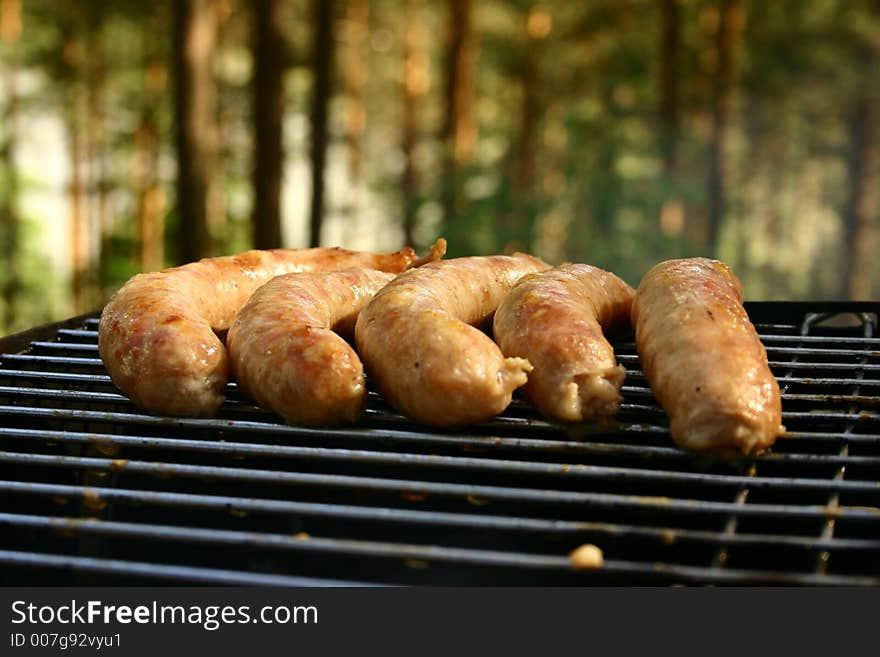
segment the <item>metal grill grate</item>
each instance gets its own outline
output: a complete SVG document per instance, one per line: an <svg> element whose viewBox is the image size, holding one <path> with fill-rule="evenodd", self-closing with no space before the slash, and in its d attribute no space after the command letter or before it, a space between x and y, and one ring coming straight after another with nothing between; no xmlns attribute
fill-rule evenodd
<svg viewBox="0 0 880 657"><path fill-rule="evenodd" d="M371 394L367 415L359 427L325 430L290 427L239 397L233 383L219 419L168 419L142 413L114 388L97 355L97 319L79 318L0 341L0 462L0 581L11 584L74 584L176 582L279 584L816 584L879 585L880 574L880 339L874 337L880 304L747 304L767 347L771 365L784 389L784 421L790 432L768 456L731 465L691 455L672 447L661 413L640 371L630 335L615 346L628 372L619 426L565 429L543 422L526 403L517 401L497 420L458 432L436 431L413 425ZM603 548L606 566L596 571L572 571L566 554L587 541Z"/></svg>

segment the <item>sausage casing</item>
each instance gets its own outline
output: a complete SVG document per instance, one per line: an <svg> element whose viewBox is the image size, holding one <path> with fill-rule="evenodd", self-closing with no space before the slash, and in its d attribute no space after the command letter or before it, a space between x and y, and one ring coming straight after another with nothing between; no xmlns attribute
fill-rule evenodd
<svg viewBox="0 0 880 657"><path fill-rule="evenodd" d="M524 384L531 366L524 358L505 358L495 342L477 327L488 323L503 297L523 274L549 268L545 263L529 255L517 254L513 256L468 257L436 262L405 272L380 291L359 316L356 327L356 343L370 378L387 401L398 410L417 421L437 426L457 426L489 419L504 410L510 402L513 390Z"/></svg>
<svg viewBox="0 0 880 657"><path fill-rule="evenodd" d="M655 395L669 417L671 437L678 445L692 450L722 454L753 454L767 449L784 429L781 424L782 413L779 386L769 367L765 349L743 306L742 285L727 264L704 258L664 261L651 269L641 281L632 310L632 321L642 367Z"/></svg>
<svg viewBox="0 0 880 657"><path fill-rule="evenodd" d="M341 336L352 337L357 314L394 275L376 270L348 269L332 272L287 274L274 278L257 290L239 312L228 333L227 344L232 372L242 391L261 405L274 411L293 424L326 425L356 422L363 408L366 392L363 367L355 351Z"/></svg>
<svg viewBox="0 0 880 657"><path fill-rule="evenodd" d="M410 247L393 254L363 253L337 248L254 250L239 255L207 259L162 271L135 275L113 296L104 309L99 326L99 353L114 383L138 406L157 413L178 416L213 416L223 401L228 374L227 351L215 331L226 331L237 312L255 290L268 280L278 275L299 271L335 270L350 267L363 267L396 273L402 271L415 260L416 255Z"/></svg>
<svg viewBox="0 0 880 657"><path fill-rule="evenodd" d="M534 368L524 389L531 401L544 416L557 421L577 422L616 414L622 400L620 389L626 373L625 368L618 364L612 347L602 332L628 325L635 291L624 281L610 272L585 264L567 264L545 272L527 275L519 281L501 303L494 317L494 335L504 355L527 358Z"/></svg>

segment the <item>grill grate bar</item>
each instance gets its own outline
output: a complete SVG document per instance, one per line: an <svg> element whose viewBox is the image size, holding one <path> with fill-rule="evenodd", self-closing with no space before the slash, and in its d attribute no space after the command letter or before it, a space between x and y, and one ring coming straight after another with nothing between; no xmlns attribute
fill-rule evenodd
<svg viewBox="0 0 880 657"><path fill-rule="evenodd" d="M80 572L147 579L220 584L224 585L307 586L375 586L375 583L332 580L182 566L51 554L0 550L0 563L16 567L64 568ZM600 581L612 580L616 577L639 578L663 582L682 582L694 584L759 584L857 586L878 586L880 578L842 575L818 575L754 570L724 571L717 569L617 560L606 560L602 568L592 571L572 571L566 558L558 557L547 561L547 569L562 571L573 577L593 577Z"/></svg>
<svg viewBox="0 0 880 657"><path fill-rule="evenodd" d="M129 489L11 481L0 480L0 491L19 495L40 496L56 499L69 498L135 505L139 507L152 506L198 510L268 514L303 517L322 517L409 526L425 525L485 531L497 531L544 534L549 532L567 535L599 534L624 539L650 539L663 545L677 542L716 545L722 540L726 543L752 547L783 545L814 550L851 551L874 551L880 549L880 539L853 539L834 537L817 540L813 537L778 534L751 534L739 533L722 539L718 532L657 526L585 521L576 521L516 516L419 510L389 507L299 501Z"/></svg>
<svg viewBox="0 0 880 657"><path fill-rule="evenodd" d="M715 554L712 561L712 567L722 569L726 567L730 556L729 543L724 543ZM732 514L727 517L722 534L728 538L735 535L739 526L739 515ZM739 489L734 500L734 504L741 507L746 504L749 494L749 487L745 485ZM748 476L754 479L757 475L757 465L753 462L748 469ZM797 349L791 349L787 351L792 354L791 363L797 363L800 357ZM803 325L799 334L801 338L809 333L808 326ZM788 367L787 376L791 376L794 372ZM799 349L803 344L803 339L797 342ZM765 344L765 348L769 351L769 346ZM777 348L776 352L784 351Z"/></svg>
<svg viewBox="0 0 880 657"><path fill-rule="evenodd" d="M135 404L119 392L114 392L71 390L50 388L20 387L0 385L0 396L22 397L29 398L50 399L65 402L102 402L120 405L129 408L135 408ZM260 411L259 407L251 403L236 399L228 399L227 402L230 407L239 407L234 410L248 409L256 411Z"/></svg>
<svg viewBox="0 0 880 657"><path fill-rule="evenodd" d="M831 555L828 550L823 550L817 555L816 564L816 570L818 574L827 574L829 562ZM836 519L831 515L823 521L819 539L829 539L833 538ZM840 497L839 493L835 492L829 496L827 506L832 513L840 506ZM839 466L836 470L833 481L843 481L845 473L845 466ZM840 449L839 456L844 457L848 456L849 450L848 446L844 444Z"/></svg>
<svg viewBox="0 0 880 657"><path fill-rule="evenodd" d="M326 554L340 554L352 557L375 557L437 561L447 561L483 565L502 565L514 567L567 569L571 567L568 558L555 555L457 548L448 546L426 545L326 538L311 536L307 538L279 534L246 532L230 530L107 521L84 518L54 517L0 513L0 525L47 529L74 534L81 533L159 541L193 542L254 548L271 548L307 552L317 551Z"/></svg>
<svg viewBox="0 0 880 657"><path fill-rule="evenodd" d="M259 534L230 530L183 528L167 525L141 524L90 519L35 516L0 513L0 525L15 526L62 531L69 534L88 534L144 540L168 541L232 546L256 549L278 549L296 552L314 552L351 558L372 557L485 566L570 571L572 567L568 556L454 547L312 537L307 538L268 533ZM630 574L651 575L657 571L656 564L631 561L605 564L602 575L612 574L615 570L625 570ZM791 578L789 574L753 572L746 576L786 581ZM841 577L839 583L862 581L866 578ZM678 570L673 566L662 571ZM872 578L876 583L880 583L880 578ZM797 579L808 580L809 575Z"/></svg>
<svg viewBox="0 0 880 657"><path fill-rule="evenodd" d="M861 404L875 404L880 402L880 398L875 396L865 395L839 394L795 393L787 392L783 394L783 399L790 401L794 400L814 402L829 404L834 403L842 403L851 402ZM648 397L653 398L653 393L649 387L641 386L625 385L621 387L621 392L628 397Z"/></svg>
<svg viewBox="0 0 880 657"><path fill-rule="evenodd" d="M377 438L390 443L415 443L425 445L457 445L467 449L532 449L536 448L586 454L611 452L637 454L643 449L645 456L654 456L689 462L690 456L675 448L651 446L636 446L617 443L583 442L562 440L494 437L488 445L484 436L451 436L427 433L421 434L391 429L365 428L328 430L298 428L295 435L307 439L333 439ZM244 420L208 420L158 417L154 416L75 409L57 409L17 406L0 406L0 415L21 415L58 420L71 420L97 422L126 422L145 426L196 429L219 428L230 431L277 435L290 435L286 425ZM787 431L785 443L790 446L802 441L817 444L823 442L877 445L880 441L875 434L793 431ZM630 425L621 424L617 429L617 435L637 437L646 433L663 434L666 430L660 426ZM806 462L816 459L812 454L788 454L776 453L761 458L770 460L801 459ZM600 430L592 436L609 436L609 432ZM804 419L811 420L815 415L807 414ZM559 435L554 430L547 435ZM532 427L537 431L545 427Z"/></svg>
<svg viewBox="0 0 880 657"><path fill-rule="evenodd" d="M831 555L829 551L824 550L818 554L816 571L820 574L827 574ZM828 518L823 523L819 539L829 539L833 537L836 522L833 516ZM869 315L863 315L864 329L864 334L867 339L873 336L875 326ZM828 508L832 511L840 507L840 494L836 492L830 495L827 504ZM846 473L846 465L841 465L836 468L834 476L834 481L843 481ZM841 457L847 457L849 453L849 446L844 443L837 454ZM845 435L851 433L853 429L853 424L849 423L844 430ZM854 396L859 395L860 390L859 386L853 386L852 392ZM853 405L849 409L851 413L856 413L857 407ZM860 378L864 376L864 370L860 370L856 376ZM862 365L866 364L868 358L862 357L861 361Z"/></svg>
<svg viewBox="0 0 880 657"><path fill-rule="evenodd" d="M52 349L58 351L70 351L94 353L98 353L99 349L97 344L47 341L36 341L32 343L32 348Z"/></svg>
<svg viewBox="0 0 880 657"><path fill-rule="evenodd" d="M644 448L628 444L528 439L524 438L494 438L488 446L484 437L461 437L426 434L420 440L393 430L354 430L339 433L327 438L374 439L381 444L398 445L412 445L427 447L447 446L473 452L484 451L490 448L494 453L509 450L523 450L590 455L612 453L626 455L641 455L646 453L652 457L686 461L688 456L673 448L653 447ZM105 442L109 445L134 445L149 446L154 437L123 434L86 433L66 431L16 429L0 427L0 436L51 441L94 442ZM272 456L277 446L248 442L243 444L259 453ZM226 447L237 443L197 439L198 444L211 446L219 451L226 451ZM812 459L815 455L779 454L772 457L782 460ZM299 438L325 438L324 434L317 431L313 434L305 434ZM876 463L871 457L848 457L867 463ZM186 445L186 439L174 437L175 444ZM375 445L374 441L364 440L364 448ZM230 454L237 450L229 447Z"/></svg>
<svg viewBox="0 0 880 657"><path fill-rule="evenodd" d="M777 380L781 383L785 382L816 385L852 385L852 379L832 377L803 377L787 375L777 375ZM857 370L854 364L840 363L815 364L811 363L809 365L818 365L817 370L821 370L823 365L827 365L826 370ZM641 370L627 368L627 380L631 383L635 381L646 382L646 378ZM867 379L859 380L860 384L873 386L880 385L880 379ZM783 369L789 364L773 360L770 365L778 369ZM877 371L876 367L866 365L867 370Z"/></svg>
<svg viewBox="0 0 880 657"><path fill-rule="evenodd" d="M0 415L38 417L60 420L139 424L139 425L199 429L249 430L264 433L288 434L291 428L285 424L251 420L184 418L174 418L116 411L99 411L84 409L64 409L33 406L18 406L0 405ZM880 413L865 411L854 413L842 411L799 412L783 412L783 422L803 421L807 423L826 422L847 422L874 423L880 421ZM525 418L510 418L503 422L497 420L474 426L490 429L505 427L520 427L532 431L543 431L558 435L562 430L545 422L535 422ZM666 433L664 426L650 426L620 422L618 428L625 433ZM643 413L651 412L658 415L658 422L666 422L658 408L623 404L620 409ZM391 416L386 412L376 409L367 409L367 414L406 423L406 419L401 416ZM303 434L330 436L340 435L339 431L328 429L303 430ZM850 434L847 439L877 442L877 436ZM797 436L810 436L811 432L797 432ZM597 434L602 435L603 429L598 427ZM355 429L353 433L362 433ZM836 434L837 438L841 438L841 434Z"/></svg>
<svg viewBox="0 0 880 657"><path fill-rule="evenodd" d="M805 344L824 343L839 345L880 346L880 338L852 337L843 336L801 335L796 331L791 334L767 333L761 330L763 326L757 325L761 339L764 344L783 343ZM631 351L635 351L635 343L631 340L625 340L614 344L618 348ZM868 351L868 355L877 356L880 352ZM796 329L798 327L790 326L788 328Z"/></svg>
<svg viewBox="0 0 880 657"><path fill-rule="evenodd" d="M809 402L815 404L842 404L875 405L880 404L880 398L857 394L817 394L787 393L783 398L788 401L794 401ZM857 409L851 409L847 412L855 413Z"/></svg>
<svg viewBox="0 0 880 657"><path fill-rule="evenodd" d="M769 362L771 368L782 369L787 368L791 370L823 370L846 371L850 370L875 372L880 371L880 364L864 364L844 362L799 362L787 363L784 361L770 361ZM796 379L795 376L790 378ZM815 380L811 378L808 380Z"/></svg>
<svg viewBox="0 0 880 657"><path fill-rule="evenodd" d="M415 426L370 391L364 420L356 427L317 429L288 426L242 397L233 383L218 419L163 418L140 411L115 388L97 354L98 318L80 318L18 336L1 346L0 379L0 506L0 525L8 532L7 553L39 544L31 559L39 564L18 568L0 555L0 573L64 570L67 576L168 581L206 581L184 573L189 566L222 582L253 583L257 576L318 582L361 579L385 582L803 584L880 585L880 570L872 555L880 552L880 338L861 336L853 322L825 324L822 312L877 314L878 304L748 304L783 390L784 422L790 429L771 454L727 464L678 450L668 439L668 422L645 379L631 340L617 341L615 348L628 373L617 423L568 427L547 423L524 400L515 400L501 417L460 432ZM573 573L566 554L584 541L598 544L606 554L602 571ZM95 570L95 563L120 563L117 573ZM817 328L802 336L803 318ZM155 568L184 568L166 577Z"/></svg>
<svg viewBox="0 0 880 657"><path fill-rule="evenodd" d="M771 365L775 362L780 365L786 365L791 364L784 361L774 361L772 355L800 355L813 357L822 356L845 357L861 357L865 355L865 351L853 349L792 347L784 347L767 345L766 348ZM626 365L632 364L636 366L639 362L637 355L633 352L629 353L624 352L619 354L615 352L620 362ZM74 344L71 350L75 350L78 345Z"/></svg>
<svg viewBox="0 0 880 657"><path fill-rule="evenodd" d="M787 443L791 443L796 440L801 440L815 443L828 441L837 443L864 444L876 445L880 442L877 435L867 434L858 434L852 433L848 434L841 432L799 431L787 430L782 439Z"/></svg>
<svg viewBox="0 0 880 657"><path fill-rule="evenodd" d="M43 569L47 568L72 570L76 572L120 577L168 581L179 583L195 583L225 585L309 587L377 586L373 583L280 575L207 568L127 561L123 560L4 550L0 550L0 563L18 569L27 567Z"/></svg>
<svg viewBox="0 0 880 657"><path fill-rule="evenodd" d="M63 401L111 402L133 407L135 405L126 397L116 392L69 390L38 388L23 388L12 386L0 385L0 396L4 395L18 397L25 397L47 399Z"/></svg>
<svg viewBox="0 0 880 657"><path fill-rule="evenodd" d="M268 470L84 457L0 452L0 462L25 466L43 466L84 469L96 471L137 473L165 477L174 476L235 482L247 482L349 489L411 495L432 495L464 499L493 500L542 504L588 504L599 506L648 508L658 511L685 511L691 513L727 513L763 515L790 515L825 518L832 514L839 518L858 520L877 520L876 510L844 506L832 511L823 506L799 505L749 505L745 507L725 502L702 500L574 491L449 483L417 480ZM794 486L809 488L817 481L825 483L822 489L862 489L862 482L847 481L792 480ZM773 480L756 478L753 487L763 486ZM873 482L867 482L871 491L877 490Z"/></svg>
<svg viewBox="0 0 880 657"><path fill-rule="evenodd" d="M105 374L85 374L69 372L60 372L29 370L16 370L0 368L0 377L17 379L22 378L49 381L56 381L70 383L80 383L84 382L88 383L113 385L111 378ZM6 359L7 355L0 355L0 360Z"/></svg>
<svg viewBox="0 0 880 657"><path fill-rule="evenodd" d="M40 355L36 354L25 353L23 354L3 354L1 360L7 363L36 363L54 365L64 365L91 366L103 369L103 362L98 358L94 358L70 356Z"/></svg>
<svg viewBox="0 0 880 657"><path fill-rule="evenodd" d="M93 357L45 354L22 353L24 354L0 354L0 359L10 362L51 364L60 365L75 364L103 368L103 363L100 358ZM852 362L790 362L770 359L769 363L772 369L788 369L829 370L842 371L853 370L871 372L880 372L880 364ZM624 365L635 365L639 362L637 356L632 354L618 353L616 358ZM627 382L633 379L644 380L644 372L636 366L627 368ZM798 354L803 356L818 355L827 355L844 356L849 354L840 350L829 350L829 354L813 354L801 349ZM850 355L854 357L865 354L855 351ZM816 378L810 377L807 381L814 381ZM871 383L878 379L866 379ZM71 349L65 351L87 351ZM76 347L84 346L77 343ZM797 381L797 376L791 378Z"/></svg>
<svg viewBox="0 0 880 657"><path fill-rule="evenodd" d="M852 480L833 482L824 479L767 477L756 478L750 474L746 476L667 470L649 470L642 468L614 467L553 462L535 462L427 454L374 451L333 448L259 444L239 442L221 442L172 438L119 436L105 440L93 434L64 435L55 433L55 439L59 441L99 445L134 446L158 449L183 450L194 452L218 452L238 456L253 455L338 462L436 468L441 467L452 470L497 472L520 475L540 475L545 477L579 479L604 479L613 477L621 483L652 481L722 487L753 486L757 488L783 487L793 489L837 492L843 490L870 493L880 493L880 482ZM160 467L159 463L139 462L144 466ZM4 431L1 435L14 436L16 431ZM34 434L18 433L19 437L34 437ZM67 458L41 454L46 458ZM7 453L0 452L0 459L5 458ZM242 472L254 472L250 468Z"/></svg>
<svg viewBox="0 0 880 657"><path fill-rule="evenodd" d="M800 340L798 335L770 335L764 334L760 337L768 350L783 350L789 348L775 344L827 344L833 347L840 345L854 345L859 347L870 346L880 346L880 339L812 336L806 336L807 340ZM80 348L89 351L98 351L97 344L77 342L71 342L59 340L43 340L31 342L34 347L45 348L75 349ZM61 329L57 332L58 336L81 338L93 338L96 342L98 335L97 331ZM624 353L634 353L636 349L635 343L631 341L624 341L616 344L617 349ZM880 350L850 350L861 356L880 357ZM849 350L827 349L828 353L847 353ZM813 351L812 347L806 347L807 351Z"/></svg>
<svg viewBox="0 0 880 657"><path fill-rule="evenodd" d="M731 514L726 518L724 528L721 533L722 535L722 542L712 561L712 568L722 569L726 566L729 556L729 538L736 535L739 521L739 516L736 514ZM737 492L732 503L738 507L742 507L746 503L749 492L748 486L743 485ZM752 463L748 471L748 477L754 478L757 472L756 465Z"/></svg>
<svg viewBox="0 0 880 657"><path fill-rule="evenodd" d="M57 331L57 335L60 337L83 338L91 339L97 341L99 335L97 330L77 329L66 329L62 328Z"/></svg>
<svg viewBox="0 0 880 657"><path fill-rule="evenodd" d="M808 384L819 387L832 386L849 386L856 385L875 386L880 385L880 380L873 380L852 378L810 377L802 377L778 376L777 381L781 384Z"/></svg>
<svg viewBox="0 0 880 657"><path fill-rule="evenodd" d="M776 370L808 370L812 371L831 370L838 372L856 371L875 372L880 371L880 364L867 363L863 365L857 362L852 363L844 362L790 362L782 360L769 360L770 368ZM646 385L632 387L630 379L635 378L644 380L644 372L635 368L627 368L627 384L621 388L624 392L630 387L634 393L651 389ZM800 381L816 381L815 377L801 377ZM798 381L798 377L787 375L793 380ZM869 383L878 379L868 379Z"/></svg>
<svg viewBox="0 0 880 657"><path fill-rule="evenodd" d="M277 456L279 445L252 442L214 441L203 439L168 438L123 434L11 428L0 427L0 437L26 439L38 441L93 444L115 447L135 446L185 450L190 448L234 455L248 453L260 456ZM597 454L631 455L648 456L654 459L690 463L691 457L684 452L674 448L607 443L506 438L491 441L491 453L502 452L509 450L580 454L587 456ZM858 465L875 466L880 465L880 456L846 456L793 453L772 453L760 457L763 462L794 463L818 463L836 465ZM425 436L437 440L430 445L450 445L469 451L488 448L484 438L460 438L445 436ZM394 432L375 432L383 436L382 443L396 444ZM336 437L363 437L362 433L353 431ZM403 444L410 444L414 442L410 437L404 437ZM363 451L369 451L366 444Z"/></svg>
<svg viewBox="0 0 880 657"><path fill-rule="evenodd" d="M103 370L103 364L100 358L90 358L66 356L57 356L30 354L0 354L0 361L10 364L14 363L67 366L95 367ZM851 370L862 370L872 372L880 371L880 365L851 363L842 362L838 363L801 363L793 364L782 361L769 361L772 368L781 369L787 367L797 369L846 371ZM820 377L799 377L786 375L776 377L780 382L808 384L819 386L838 385L880 385L880 379L864 379ZM628 367L627 372L628 385L623 387L625 393L629 387L635 392L642 392L647 386L631 386L634 381L646 382L642 370ZM1 372L10 375L29 372L25 369L11 370L7 368ZM42 371L30 370L35 373L46 373ZM228 384L234 386L234 381ZM62 371L57 374L66 374ZM102 375L108 380L108 376Z"/></svg>
<svg viewBox="0 0 880 657"><path fill-rule="evenodd" d="M0 405L0 414L33 416L108 422L128 422L132 423L195 428L258 429L288 433L291 427L280 423L271 424L266 422L242 420L186 418L172 418L134 413L129 413L80 409L49 409L41 407ZM834 422L880 422L880 413L867 411L856 412L830 411L802 412L789 411L783 413L783 420L787 422L800 420L812 423L823 421ZM525 418L507 418L504 422L500 419L478 425L484 427L517 425L559 432L559 428L543 421L536 421ZM650 411L660 413L659 407L629 404L622 404L622 411L630 410L642 413ZM641 424L627 426L626 422L619 422L620 429L628 430L655 431L666 432L664 427L645 427ZM367 409L368 414L388 416L387 412L377 409ZM406 420L401 416L397 416L402 421Z"/></svg>

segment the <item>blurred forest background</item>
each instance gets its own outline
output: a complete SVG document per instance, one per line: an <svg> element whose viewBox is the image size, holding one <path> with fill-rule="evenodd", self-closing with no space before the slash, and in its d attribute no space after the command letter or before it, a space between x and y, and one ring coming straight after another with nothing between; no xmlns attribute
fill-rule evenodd
<svg viewBox="0 0 880 657"><path fill-rule="evenodd" d="M582 261L612 269L633 284L660 259L702 254L719 256L735 266L751 299L877 298L880 278L874 244L880 200L880 0L299 0L0 0L0 334L97 308L133 273L255 247L330 245L382 250L425 246L440 234L448 238L452 256L528 249L551 262Z"/></svg>

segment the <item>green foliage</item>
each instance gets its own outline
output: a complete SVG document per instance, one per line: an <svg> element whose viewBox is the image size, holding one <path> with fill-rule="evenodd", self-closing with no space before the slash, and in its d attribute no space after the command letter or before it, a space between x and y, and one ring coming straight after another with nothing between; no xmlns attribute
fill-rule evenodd
<svg viewBox="0 0 880 657"><path fill-rule="evenodd" d="M472 160L455 170L456 212L443 218L445 144L440 140L445 116L446 2L417 2L425 39L419 46L428 63L428 83L418 105L417 190L408 198L401 193L405 0L371 0L365 65L363 159L359 197L332 176L328 208L353 224L345 235L362 235L360 200L398 220L407 205L415 210L418 247L442 233L448 240L450 256L530 249L551 261L587 261L616 271L634 284L657 260L709 253L705 237L710 195L707 178L718 55L719 1L679 0L680 42L674 57L678 106L675 167L664 166L664 140L671 138L661 120L662 4L645 0L472 2L475 87L473 114L478 132ZM866 75L865 48L879 48L880 10L872 0L743 0L745 31L735 48L729 141L724 155L726 200L719 251L738 270L750 298L840 297L853 141L850 121L857 93ZM142 3L119 0L28 0L24 5L22 38L15 46L15 65L23 74L17 113L50 116L64 126L66 143L58 144L56 158L67 159L73 134L101 152L80 154L84 175L84 213L106 252L95 265L104 297L138 270L137 216L142 174L138 136L146 122L159 135L156 177L164 195L165 261L173 261L180 219L174 206L174 138L171 3ZM215 54L221 151L217 174L227 217L217 231L218 252L249 249L253 134L250 45L253 8L242 0L217 1L221 29ZM20 270L17 327L70 314L70 274L53 270L41 244L52 217L19 217L23 239L15 260L2 266ZM312 51L311 0L289 0L286 4L286 154L301 172L308 156L309 58ZM331 164L344 160L346 105L342 59L338 60L331 112ZM18 195L51 194L65 200L70 190L49 185L37 170L19 171ZM108 213L105 227L96 226L100 185ZM345 48L345 5L339 2L337 38ZM15 134L20 144L34 135ZM287 179L298 190L308 186Z"/></svg>

